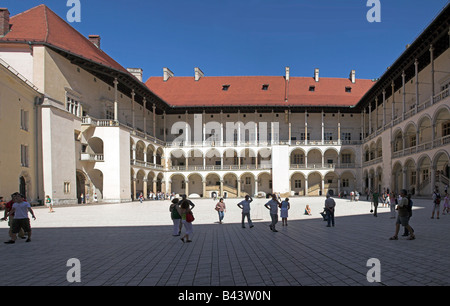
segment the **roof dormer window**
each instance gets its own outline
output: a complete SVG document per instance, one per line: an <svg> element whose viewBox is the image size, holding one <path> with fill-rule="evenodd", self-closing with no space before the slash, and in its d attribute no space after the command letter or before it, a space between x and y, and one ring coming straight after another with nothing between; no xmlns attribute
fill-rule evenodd
<svg viewBox="0 0 450 306"><path fill-rule="evenodd" d="M345 86L345 92L350 93L352 92L352 88L347 86L346 88Z"/></svg>
<svg viewBox="0 0 450 306"><path fill-rule="evenodd" d="M262 90L267 91L269 86L269 84L263 84L262 86Z"/></svg>
<svg viewBox="0 0 450 306"><path fill-rule="evenodd" d="M230 86L231 85L222 85L222 90L224 91L228 91L228 90Z"/></svg>
<svg viewBox="0 0 450 306"><path fill-rule="evenodd" d="M309 86L309 91L311 92L315 92L315 86L311 85L313 86Z"/></svg>

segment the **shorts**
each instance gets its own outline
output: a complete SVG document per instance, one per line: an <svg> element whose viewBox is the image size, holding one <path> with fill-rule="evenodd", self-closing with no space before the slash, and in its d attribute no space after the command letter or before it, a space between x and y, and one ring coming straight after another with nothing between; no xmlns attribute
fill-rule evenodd
<svg viewBox="0 0 450 306"><path fill-rule="evenodd" d="M409 216L398 216L397 219L396 224L400 224L405 227L409 225Z"/></svg>
<svg viewBox="0 0 450 306"><path fill-rule="evenodd" d="M15 234L19 233L21 227L24 231L29 233L31 230L30 221L29 217L25 219L13 219L12 228L12 233Z"/></svg>

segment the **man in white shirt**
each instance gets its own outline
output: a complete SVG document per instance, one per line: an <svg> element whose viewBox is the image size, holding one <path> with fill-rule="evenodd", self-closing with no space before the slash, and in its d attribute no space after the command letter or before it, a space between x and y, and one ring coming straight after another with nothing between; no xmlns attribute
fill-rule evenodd
<svg viewBox="0 0 450 306"><path fill-rule="evenodd" d="M30 204L24 200L24 196L20 194L16 193L13 198L14 202L11 212L14 216L12 227L12 231L11 240L4 243L9 244L13 244L17 238L17 234L22 227L24 231L28 233L28 238L26 242L31 242L31 231L30 220L28 217L28 212L30 212L34 220L36 220L36 218Z"/></svg>
<svg viewBox="0 0 450 306"><path fill-rule="evenodd" d="M253 224L250 217L250 203L254 200L248 195L246 195L244 200L237 204L238 207L242 209L242 228L245 228L244 222L246 216L247 218L247 220L250 227L251 229L253 226Z"/></svg>

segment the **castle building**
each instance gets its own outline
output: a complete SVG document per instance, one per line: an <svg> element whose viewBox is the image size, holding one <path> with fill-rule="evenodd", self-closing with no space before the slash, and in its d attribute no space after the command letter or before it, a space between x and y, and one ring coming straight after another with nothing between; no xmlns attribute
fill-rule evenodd
<svg viewBox="0 0 450 306"><path fill-rule="evenodd" d="M45 5L40 5L10 18L8 8L0 8L0 128L11 132L2 136L0 173L5 174L9 184L0 183L0 194L4 196L20 189L33 201L42 200L47 193L58 204L71 204L95 200L113 203L130 201L139 195L159 192L185 194L191 197L210 197L214 194L227 197L260 196L274 192L289 196L316 196L328 193L335 195L346 192L390 189L396 191L404 188L416 196L430 196L435 185L444 190L449 178L450 126L450 53L449 49L450 5L445 8L378 80L358 79L356 70L349 69L343 78L324 78L316 68L309 77L292 76L290 67L285 67L281 76L208 76L197 66L190 77L179 77L167 67L162 69L162 76L144 80L141 68L124 68L101 49L101 37L97 35L83 36Z"/></svg>

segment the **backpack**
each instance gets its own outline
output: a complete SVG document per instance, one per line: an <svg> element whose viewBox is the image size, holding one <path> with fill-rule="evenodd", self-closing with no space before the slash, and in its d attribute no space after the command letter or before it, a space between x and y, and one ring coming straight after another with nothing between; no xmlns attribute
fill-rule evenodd
<svg viewBox="0 0 450 306"><path fill-rule="evenodd" d="M440 194L439 193L435 193L435 197L436 195L435 200L435 204L440 204L441 198Z"/></svg>

